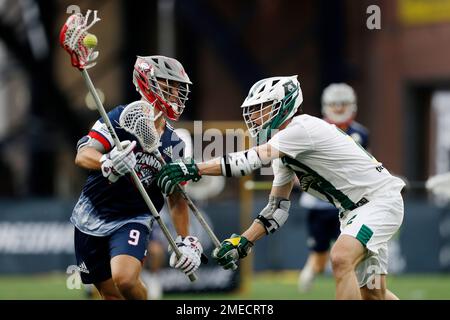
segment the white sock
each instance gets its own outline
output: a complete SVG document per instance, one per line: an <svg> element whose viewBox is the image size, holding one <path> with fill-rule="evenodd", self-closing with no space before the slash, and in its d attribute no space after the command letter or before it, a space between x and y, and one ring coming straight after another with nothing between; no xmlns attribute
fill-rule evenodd
<svg viewBox="0 0 450 320"><path fill-rule="evenodd" d="M153 273L146 270L143 270L141 274L141 278L147 288L148 295L147 299L150 300L158 300L162 299L163 293L163 288L158 277L158 273Z"/></svg>
<svg viewBox="0 0 450 320"><path fill-rule="evenodd" d="M313 270L310 266L306 265L301 272L299 276L298 283L298 288L299 292L304 293L309 292L311 289L316 275Z"/></svg>

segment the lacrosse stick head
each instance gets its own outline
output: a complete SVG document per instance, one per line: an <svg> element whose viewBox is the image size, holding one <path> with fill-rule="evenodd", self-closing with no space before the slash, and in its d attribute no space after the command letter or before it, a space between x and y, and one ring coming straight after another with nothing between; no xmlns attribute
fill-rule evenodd
<svg viewBox="0 0 450 320"><path fill-rule="evenodd" d="M148 56L144 57L138 56L134 66L133 75L133 82L137 90L145 100L152 104L163 113L166 118L174 121L178 120L184 110L186 102L190 91L189 86L192 84L181 63L175 59L163 56Z"/></svg>
<svg viewBox="0 0 450 320"><path fill-rule="evenodd" d="M133 102L127 105L120 115L119 122L121 128L136 137L145 152L151 153L157 150L159 143L159 135L155 126L155 120L159 117L155 116L154 106L143 100Z"/></svg>
<svg viewBox="0 0 450 320"><path fill-rule="evenodd" d="M98 51L94 51L94 48L90 48L85 45L83 40L89 33L87 32L94 24L100 20L97 16L97 11L93 11L93 17L90 19L92 11L88 10L85 16L80 13L73 14L67 19L60 32L60 45L68 52L71 57L71 61L72 65L80 70L92 67L97 63L93 61L98 57Z"/></svg>

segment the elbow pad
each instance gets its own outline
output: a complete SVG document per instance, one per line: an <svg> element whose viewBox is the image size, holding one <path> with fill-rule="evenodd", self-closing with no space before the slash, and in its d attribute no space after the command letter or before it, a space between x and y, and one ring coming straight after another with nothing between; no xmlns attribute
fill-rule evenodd
<svg viewBox="0 0 450 320"><path fill-rule="evenodd" d="M79 151L82 147L87 146L90 142L90 141L92 138L87 135L85 136L84 136L80 139L79 140L77 143L76 150Z"/></svg>
<svg viewBox="0 0 450 320"><path fill-rule="evenodd" d="M221 161L221 165L222 175L229 177L244 176L249 174L253 171L258 169L262 167L262 163L260 159L258 154L254 148L249 150L232 153L227 154L222 157Z"/></svg>
<svg viewBox="0 0 450 320"><path fill-rule="evenodd" d="M279 228L284 225L289 216L290 202L289 200L284 198L279 197L270 196L269 201L267 205L260 213L255 220L257 222L263 225L266 231L266 234L273 233Z"/></svg>
<svg viewBox="0 0 450 320"><path fill-rule="evenodd" d="M104 153L106 149L103 147L102 143L88 135L84 136L77 142L77 148L76 146L77 152L82 148L86 146L89 147L91 147L102 153Z"/></svg>

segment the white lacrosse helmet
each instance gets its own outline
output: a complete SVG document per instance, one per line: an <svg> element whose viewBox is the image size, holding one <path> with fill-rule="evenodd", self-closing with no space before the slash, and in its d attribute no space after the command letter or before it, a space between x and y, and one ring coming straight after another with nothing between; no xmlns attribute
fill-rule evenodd
<svg viewBox="0 0 450 320"><path fill-rule="evenodd" d="M145 100L152 104L164 114L164 116L171 120L178 120L184 109L186 101L188 100L189 88L192 84L181 63L175 59L163 56L150 56L144 57L138 56L134 66L133 77L133 82L137 90ZM157 81L165 81L164 87Z"/></svg>
<svg viewBox="0 0 450 320"><path fill-rule="evenodd" d="M278 129L281 125L294 116L303 101L302 91L296 76L275 77L264 79L259 81L252 86L247 97L241 106L243 113L244 120L252 137L258 137L258 139L266 140L270 134L270 130L274 129Z"/></svg>
<svg viewBox="0 0 450 320"><path fill-rule="evenodd" d="M351 123L356 115L357 110L356 97L355 93L352 87L344 83L333 83L325 88L322 95L322 114L327 122L338 125L347 125Z"/></svg>

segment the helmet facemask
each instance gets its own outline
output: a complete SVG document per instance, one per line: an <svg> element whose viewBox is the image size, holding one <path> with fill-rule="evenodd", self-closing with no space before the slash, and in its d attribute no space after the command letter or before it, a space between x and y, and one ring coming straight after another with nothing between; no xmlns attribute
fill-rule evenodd
<svg viewBox="0 0 450 320"><path fill-rule="evenodd" d="M285 123L294 116L303 100L299 82L298 83L297 76L292 76L288 77L274 77L261 80L255 83L250 90L248 95L241 107L243 111L244 120L251 136L257 139L258 144L265 143L274 134L273 130L277 130Z"/></svg>
<svg viewBox="0 0 450 320"><path fill-rule="evenodd" d="M257 137L261 130L265 129L269 127L273 119L277 116L280 111L281 107L281 101L272 100L264 103L260 103L255 105L247 106L243 107L243 116L249 132L252 137Z"/></svg>
<svg viewBox="0 0 450 320"><path fill-rule="evenodd" d="M171 120L177 120L183 112L185 107L185 104L188 99L189 91L189 84L179 82L172 80L160 78L155 79L157 80L150 80L150 88L155 95L158 101L157 105L164 113L168 115Z"/></svg>

